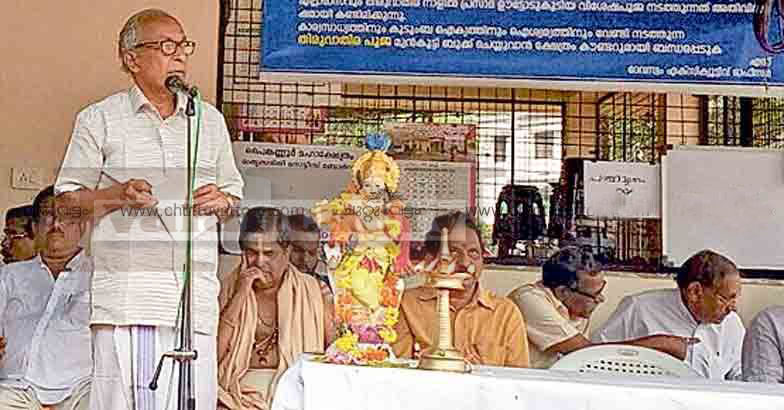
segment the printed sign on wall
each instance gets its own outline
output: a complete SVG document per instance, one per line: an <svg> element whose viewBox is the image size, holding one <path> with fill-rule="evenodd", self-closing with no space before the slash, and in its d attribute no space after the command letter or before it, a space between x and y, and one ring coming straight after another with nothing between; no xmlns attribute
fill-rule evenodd
<svg viewBox="0 0 784 410"><path fill-rule="evenodd" d="M661 197L660 166L643 163L615 162L595 162L585 161L584 166L584 182L585 212L588 216L604 218L661 218Z"/></svg>

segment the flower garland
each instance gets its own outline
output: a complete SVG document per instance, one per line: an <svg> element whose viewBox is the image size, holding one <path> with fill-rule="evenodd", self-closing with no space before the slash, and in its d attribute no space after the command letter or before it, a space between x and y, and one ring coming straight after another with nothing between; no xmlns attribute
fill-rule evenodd
<svg viewBox="0 0 784 410"><path fill-rule="evenodd" d="M314 219L330 233L329 246L340 245L343 251L340 261L331 268L335 283L335 304L338 338L330 347L324 357L328 362L335 363L369 365L387 365L389 357L394 357L390 347L398 338L395 328L400 316L399 309L403 288L398 270L408 261L408 249L405 243L401 246L398 242L404 240L402 231L409 231L401 222L400 213L404 205L401 201L389 197L380 206L377 199L361 189L365 178L382 176L387 193L397 192L400 171L394 159L384 153L392 142L386 134L372 134L367 136L366 143L369 151L358 158L352 166L352 178L347 189L331 201L320 201L313 209Z"/></svg>
<svg viewBox="0 0 784 410"><path fill-rule="evenodd" d="M336 286L341 290L340 295L335 302L337 319L339 323L338 338L334 345L339 351L332 355L335 361L341 363L377 365L387 360L391 355L388 345L394 343L398 336L394 328L398 321L400 313L398 306L401 295L398 285L400 277L392 268L399 251L398 244L389 243L382 247L357 247L344 259L335 272ZM372 318L357 318L354 307L361 304L370 308ZM394 231L394 224L389 225Z"/></svg>

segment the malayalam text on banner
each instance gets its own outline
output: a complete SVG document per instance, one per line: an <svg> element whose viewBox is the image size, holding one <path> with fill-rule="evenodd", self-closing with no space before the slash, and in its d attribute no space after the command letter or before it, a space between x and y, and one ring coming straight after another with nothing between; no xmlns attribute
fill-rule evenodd
<svg viewBox="0 0 784 410"><path fill-rule="evenodd" d="M265 0L261 71L351 74L417 75L507 78L549 80L589 80L680 83L780 85L784 83L784 67L778 53L784 50L780 26L784 25L781 11L772 0L745 1L729 0L640 0Z"/></svg>

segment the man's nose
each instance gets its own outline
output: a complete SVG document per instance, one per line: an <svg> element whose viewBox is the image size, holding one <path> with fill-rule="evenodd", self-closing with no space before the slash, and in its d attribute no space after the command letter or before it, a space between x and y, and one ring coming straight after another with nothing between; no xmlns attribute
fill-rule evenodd
<svg viewBox="0 0 784 410"><path fill-rule="evenodd" d="M468 269L469 263L466 262L465 258L459 257L456 259L455 270L457 272L467 273Z"/></svg>
<svg viewBox="0 0 784 410"><path fill-rule="evenodd" d="M52 224L53 228L53 230L55 229L59 231L63 231L64 224L63 219L62 217L55 217Z"/></svg>
<svg viewBox="0 0 784 410"><path fill-rule="evenodd" d="M186 62L188 57L185 53L182 46L178 46L174 53L173 58L178 61L183 63Z"/></svg>
<svg viewBox="0 0 784 410"><path fill-rule="evenodd" d="M250 268L258 265L258 261L259 257L254 255L247 255L246 258L247 267Z"/></svg>
<svg viewBox="0 0 784 410"><path fill-rule="evenodd" d="M255 261L255 266L259 268L267 267L272 259L271 257L267 256L259 255Z"/></svg>
<svg viewBox="0 0 784 410"><path fill-rule="evenodd" d="M457 251L459 252L455 252L455 260L458 266L464 268L468 266L469 262L467 255L463 252Z"/></svg>

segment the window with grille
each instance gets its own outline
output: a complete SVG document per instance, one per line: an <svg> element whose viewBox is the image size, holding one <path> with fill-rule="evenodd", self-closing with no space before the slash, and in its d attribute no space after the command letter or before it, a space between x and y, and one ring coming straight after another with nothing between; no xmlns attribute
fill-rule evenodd
<svg viewBox="0 0 784 410"><path fill-rule="evenodd" d="M506 149L507 151L507 136L503 135L496 135L494 138L494 158L496 163L501 163L506 162L507 158Z"/></svg>
<svg viewBox="0 0 784 410"><path fill-rule="evenodd" d="M705 145L745 146L760 147L778 149L784 148L784 99L778 98L748 98L721 96L704 96L704 100L707 131L705 137Z"/></svg>
<svg viewBox="0 0 784 410"><path fill-rule="evenodd" d="M556 138L560 139L560 135L557 136L555 131L549 130L545 131L539 131L534 134L535 154L535 159L552 159L554 154L553 153L554 142Z"/></svg>

